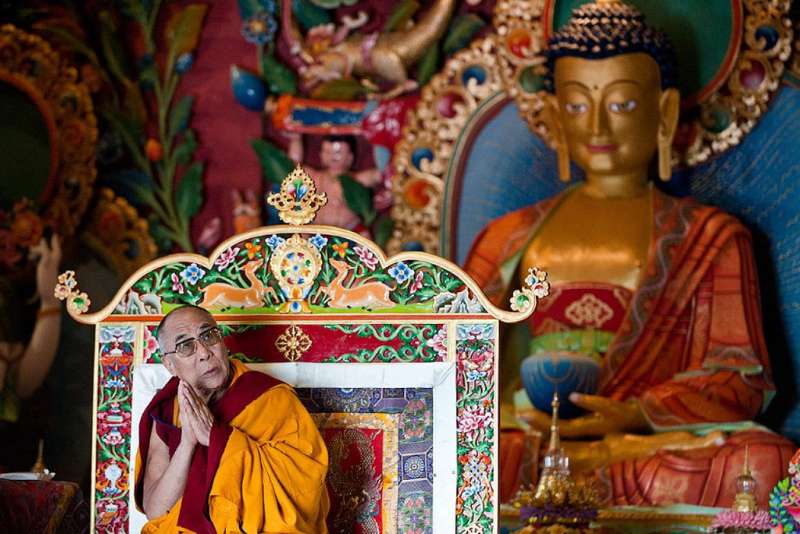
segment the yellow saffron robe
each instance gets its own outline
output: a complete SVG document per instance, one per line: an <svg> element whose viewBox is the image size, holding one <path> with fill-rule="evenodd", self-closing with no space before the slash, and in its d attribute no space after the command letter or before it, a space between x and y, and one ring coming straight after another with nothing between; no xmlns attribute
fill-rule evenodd
<svg viewBox="0 0 800 534"><path fill-rule="evenodd" d="M165 515L147 522L142 534L190 532L303 533L327 533L326 519L329 503L325 483L328 461L327 449L313 420L297 398L292 388L265 375L249 369L239 361L232 361L234 376L230 387L219 401L210 407L217 423L212 429L209 447L197 445L183 497ZM144 474L151 426L155 424L158 433L168 446L172 455L180 440L177 392L177 379L173 378L153 399L144 414L140 426L140 444L136 468L136 502L141 509Z"/></svg>

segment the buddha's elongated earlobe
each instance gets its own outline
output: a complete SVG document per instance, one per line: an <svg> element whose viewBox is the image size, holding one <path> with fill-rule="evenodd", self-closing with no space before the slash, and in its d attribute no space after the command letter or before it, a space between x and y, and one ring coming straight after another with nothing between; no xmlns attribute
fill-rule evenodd
<svg viewBox="0 0 800 534"><path fill-rule="evenodd" d="M557 161L559 178L562 182L567 183L571 181L570 161L568 147L558 115L558 103L557 98L553 95L547 95L545 98L545 107L544 116L545 122L550 132L557 154Z"/></svg>
<svg viewBox="0 0 800 534"><path fill-rule="evenodd" d="M671 156L672 158L671 142L662 141L660 138L658 144L658 171L660 179L665 182L671 180L672 169Z"/></svg>
<svg viewBox="0 0 800 534"><path fill-rule="evenodd" d="M671 178L672 170L672 144L677 128L680 110L680 95L676 89L667 89L662 93L660 101L660 110L661 118L658 133L658 168L659 176L663 181L667 181Z"/></svg>

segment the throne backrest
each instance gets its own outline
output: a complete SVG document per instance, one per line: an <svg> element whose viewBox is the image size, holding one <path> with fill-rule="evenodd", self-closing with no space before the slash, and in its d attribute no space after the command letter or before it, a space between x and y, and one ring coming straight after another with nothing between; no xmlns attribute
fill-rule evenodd
<svg viewBox="0 0 800 534"><path fill-rule="evenodd" d="M352 232L325 226L272 226L236 236L223 243L208 257L182 253L155 260L132 275L103 309L90 315L88 297L78 289L73 272L61 275L59 290L75 320L96 325L93 525L104 532L138 532L146 520L132 500L139 418L153 394L169 380L155 337L155 326L168 311L186 303L208 308L223 330L227 347L249 365L291 385L318 423L331 455L327 483L332 505L328 521L332 532L393 532L413 530L443 532L495 532L497 510L498 322L527 319L548 287L542 276L515 293L515 313L493 307L472 280L454 264L426 253L406 253L387 259L375 244ZM313 183L309 181L300 198L314 196Z"/></svg>

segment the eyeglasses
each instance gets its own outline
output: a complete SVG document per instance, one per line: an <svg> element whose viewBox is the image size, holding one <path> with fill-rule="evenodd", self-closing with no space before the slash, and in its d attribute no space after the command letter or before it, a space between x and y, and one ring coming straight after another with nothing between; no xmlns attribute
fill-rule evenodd
<svg viewBox="0 0 800 534"><path fill-rule="evenodd" d="M214 346L222 341L222 334L218 327L213 327L202 332L195 338L184 340L177 344L174 351L162 353L165 355L176 353L180 358L188 358L194 355L198 347L198 342L207 348Z"/></svg>

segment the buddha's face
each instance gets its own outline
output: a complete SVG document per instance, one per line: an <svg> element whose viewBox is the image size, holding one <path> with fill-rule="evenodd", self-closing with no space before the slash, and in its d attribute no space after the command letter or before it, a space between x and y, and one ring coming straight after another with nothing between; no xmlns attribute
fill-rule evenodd
<svg viewBox="0 0 800 534"><path fill-rule="evenodd" d="M675 90L662 91L660 85L660 72L657 64L649 55L642 53L630 53L608 58L594 60L565 56L556 61L554 77L555 95L551 102L560 125L561 141L566 143L571 158L588 173L601 176L631 173L646 169L656 150L659 136L668 135L671 141L678 110L678 96ZM671 131L662 131L671 124ZM669 91L675 95L665 96Z"/></svg>

